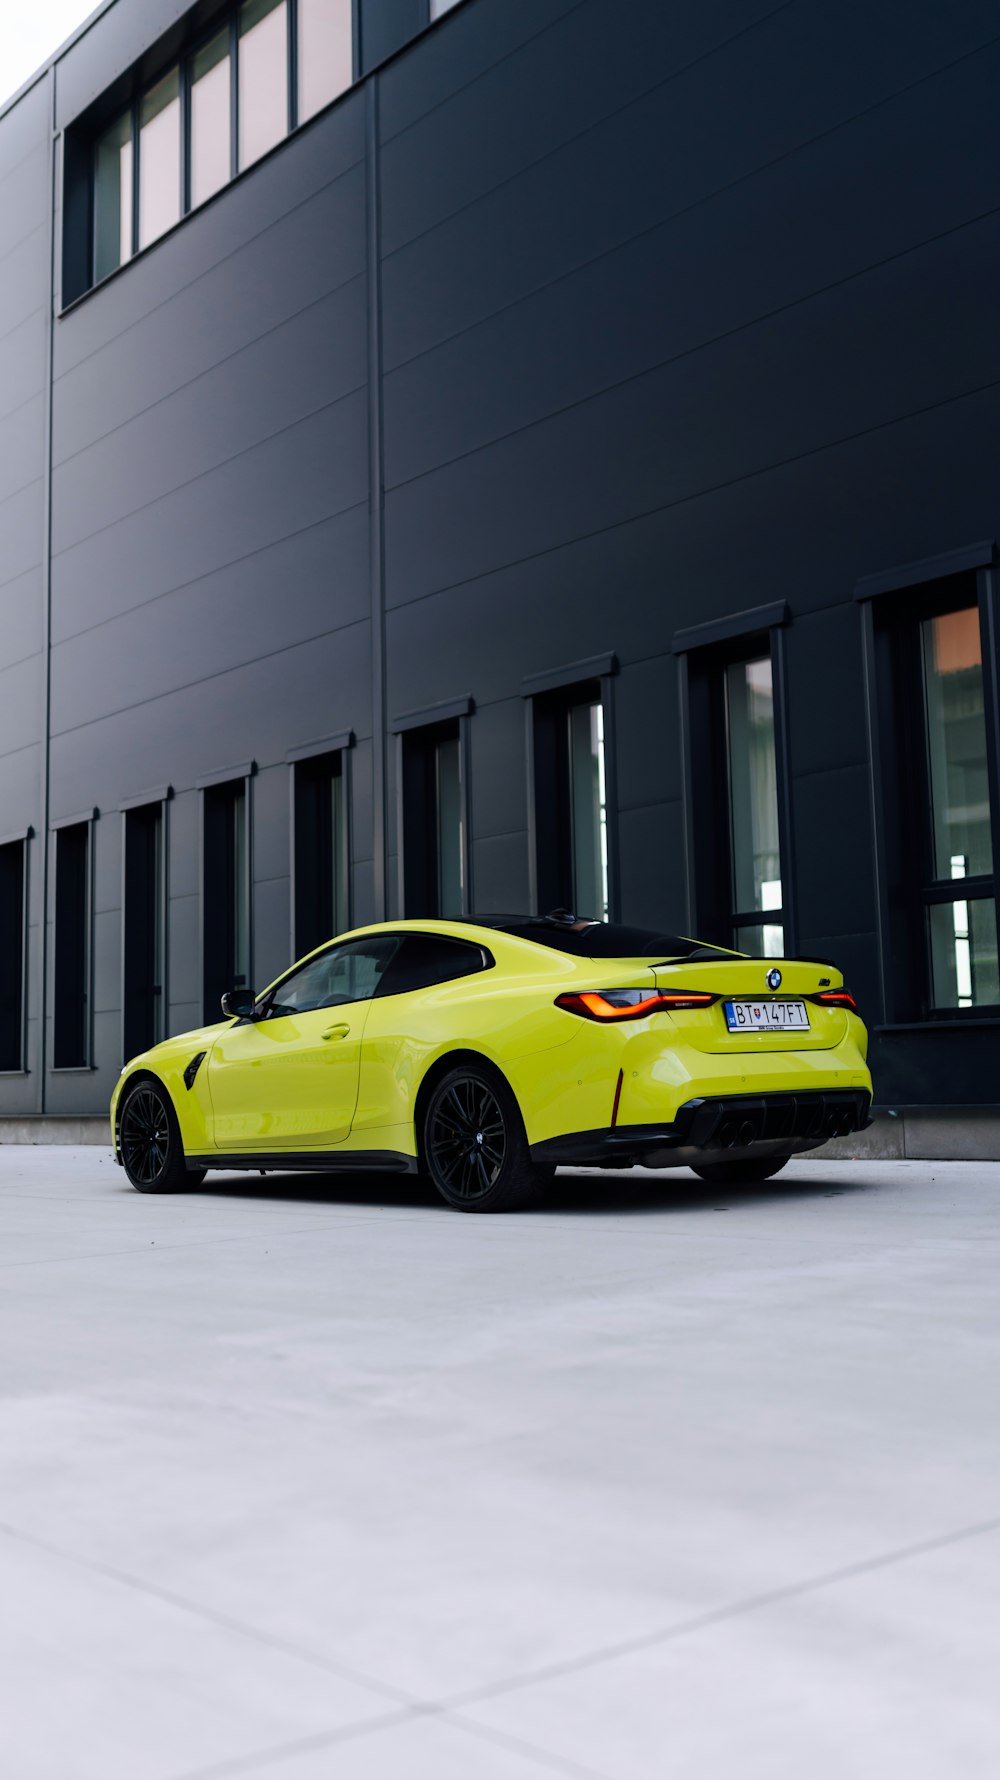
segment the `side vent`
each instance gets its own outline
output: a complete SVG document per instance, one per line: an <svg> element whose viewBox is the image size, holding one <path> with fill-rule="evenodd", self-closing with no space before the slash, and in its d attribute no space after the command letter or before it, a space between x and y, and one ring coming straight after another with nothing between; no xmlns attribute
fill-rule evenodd
<svg viewBox="0 0 1000 1780"><path fill-rule="evenodd" d="M207 1052L202 1051L194 1055L183 1072L183 1077L186 1087L190 1092L199 1068Z"/></svg>

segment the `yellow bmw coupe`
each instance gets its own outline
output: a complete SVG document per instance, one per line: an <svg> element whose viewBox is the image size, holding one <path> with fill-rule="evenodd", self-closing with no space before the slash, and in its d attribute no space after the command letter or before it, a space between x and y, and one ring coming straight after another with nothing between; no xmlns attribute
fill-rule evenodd
<svg viewBox="0 0 1000 1780"><path fill-rule="evenodd" d="M449 1205L465 1211L504 1211L524 1206L558 1164L613 1167L687 1165L708 1181L751 1184L773 1176L791 1156L868 1124L872 1087L866 1063L867 1033L839 971L820 960L761 960L655 931L580 919L558 910L551 915L395 922L352 931L310 954L259 994L236 990L223 997L224 1022L168 1039L125 1065L113 1096L111 1116L117 1160L140 1192L172 1191L197 1182L208 1169L387 1170L428 1176Z"/></svg>

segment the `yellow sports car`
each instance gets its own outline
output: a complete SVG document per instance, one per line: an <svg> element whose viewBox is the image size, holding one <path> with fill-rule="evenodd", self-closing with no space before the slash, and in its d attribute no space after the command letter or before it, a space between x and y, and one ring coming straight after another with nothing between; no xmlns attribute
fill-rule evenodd
<svg viewBox="0 0 1000 1780"><path fill-rule="evenodd" d="M688 1165L711 1182L754 1183L775 1174L791 1156L868 1124L871 1098L866 1031L838 970L821 961L761 960L664 933L582 919L560 910L548 915L395 922L352 931L312 953L259 994L240 990L223 996L224 1022L169 1039L125 1065L113 1096L111 1118L117 1159L139 1191L172 1191L197 1182L208 1168L390 1170L428 1176L449 1205L465 1211L502 1211L524 1206L558 1163L612 1167Z"/></svg>

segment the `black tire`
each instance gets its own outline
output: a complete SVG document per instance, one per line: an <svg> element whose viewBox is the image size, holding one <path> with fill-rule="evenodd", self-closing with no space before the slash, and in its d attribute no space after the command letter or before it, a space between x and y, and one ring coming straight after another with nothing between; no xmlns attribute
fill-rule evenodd
<svg viewBox="0 0 1000 1780"><path fill-rule="evenodd" d="M125 1172L132 1185L140 1192L157 1193L180 1192L198 1183L199 1174L186 1168L179 1127L169 1093L154 1076L141 1076L127 1089L118 1115L120 1151Z"/></svg>
<svg viewBox="0 0 1000 1780"><path fill-rule="evenodd" d="M552 1173L532 1163L519 1107L509 1084L489 1065L469 1062L456 1066L436 1083L427 1105L421 1135L423 1168L440 1195L454 1209L467 1212L504 1212L522 1209L530 1204Z"/></svg>
<svg viewBox="0 0 1000 1780"><path fill-rule="evenodd" d="M761 1183L777 1174L790 1161L789 1156L761 1159L736 1159L700 1165L691 1164L694 1173L710 1184L744 1186Z"/></svg>

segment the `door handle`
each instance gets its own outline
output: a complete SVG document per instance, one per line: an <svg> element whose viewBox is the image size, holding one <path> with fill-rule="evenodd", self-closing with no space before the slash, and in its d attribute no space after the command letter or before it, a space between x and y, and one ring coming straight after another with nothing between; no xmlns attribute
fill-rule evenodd
<svg viewBox="0 0 1000 1780"><path fill-rule="evenodd" d="M324 1041L341 1039L349 1035L350 1030L350 1026L346 1024L339 1024L329 1028L323 1032L322 1037Z"/></svg>

